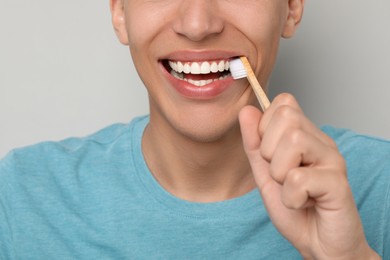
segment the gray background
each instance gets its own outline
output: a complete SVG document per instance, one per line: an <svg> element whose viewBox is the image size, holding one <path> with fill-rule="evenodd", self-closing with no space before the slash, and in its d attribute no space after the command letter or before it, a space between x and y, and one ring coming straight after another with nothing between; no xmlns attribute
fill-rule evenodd
<svg viewBox="0 0 390 260"><path fill-rule="evenodd" d="M57 1L49 0L0 0L0 157L11 149L45 140L57 140L71 136L84 136L114 122L126 122L137 115L146 114L148 110L146 93L134 70L127 48L119 44L113 32L110 19L108 0ZM321 1L307 0L304 19L295 38L282 41L279 59L270 85L271 97L280 92L291 92L296 96L308 116L318 125L327 124L354 129L362 133L390 138L389 102L390 92L390 50L390 0L363 1L359 0L331 0Z"/></svg>

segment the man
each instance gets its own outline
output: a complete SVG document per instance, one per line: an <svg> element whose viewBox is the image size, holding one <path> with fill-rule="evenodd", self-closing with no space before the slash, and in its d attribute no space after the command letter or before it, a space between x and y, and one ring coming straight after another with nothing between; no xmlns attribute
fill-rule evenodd
<svg viewBox="0 0 390 260"><path fill-rule="evenodd" d="M71 139L58 143L46 143L15 151L2 161L0 167L1 229L1 250L3 258L53 258L206 259L282 259L314 258L319 259L380 259L371 246L385 257L389 243L387 221L389 205L385 197L389 192L388 164L383 160L390 155L389 143L362 137L358 140L352 133L331 128L320 130L305 117L295 99L286 93L278 96L264 113L259 110L255 96L246 80L233 81L228 68L229 61L239 56L248 58L262 86L267 86L276 56L280 37L292 37L302 17L304 0L216 0L182 1L110 0L113 24L120 41L129 46L134 63L149 95L150 117L138 118L128 125L114 125L84 139ZM347 163L351 183L365 189L355 194L368 231L367 240L347 177ZM376 157L365 154L366 148L376 148ZM362 159L368 159L364 167L359 167Z"/></svg>

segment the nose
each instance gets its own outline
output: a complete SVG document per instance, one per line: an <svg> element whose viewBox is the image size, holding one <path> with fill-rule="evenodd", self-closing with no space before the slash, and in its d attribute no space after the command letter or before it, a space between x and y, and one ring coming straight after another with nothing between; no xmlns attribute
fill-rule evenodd
<svg viewBox="0 0 390 260"><path fill-rule="evenodd" d="M177 17L174 22L173 28L176 33L185 37L192 41L198 42L210 37L210 36L218 34L222 32L224 28L224 22L223 17L218 11L218 1L214 0L182 0L179 8Z"/></svg>

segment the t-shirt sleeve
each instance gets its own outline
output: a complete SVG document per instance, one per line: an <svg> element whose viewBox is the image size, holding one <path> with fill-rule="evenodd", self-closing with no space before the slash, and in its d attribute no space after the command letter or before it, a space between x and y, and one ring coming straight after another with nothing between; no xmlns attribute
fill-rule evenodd
<svg viewBox="0 0 390 260"><path fill-rule="evenodd" d="M10 176L10 169L9 165L11 156L8 156L0 161L0 259L13 259L12 256L13 248L12 241L11 224L10 222L12 218L11 213L10 205L11 205L10 201L11 197L10 186L8 176Z"/></svg>

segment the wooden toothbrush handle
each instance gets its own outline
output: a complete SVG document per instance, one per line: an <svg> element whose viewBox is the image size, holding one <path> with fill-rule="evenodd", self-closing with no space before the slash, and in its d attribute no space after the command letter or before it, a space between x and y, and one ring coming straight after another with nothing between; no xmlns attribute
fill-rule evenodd
<svg viewBox="0 0 390 260"><path fill-rule="evenodd" d="M243 56L244 57L240 57L241 60L244 66L247 73L247 78L258 100L263 111L263 112L270 106L270 102L266 94L257 79L251 67L247 58Z"/></svg>

